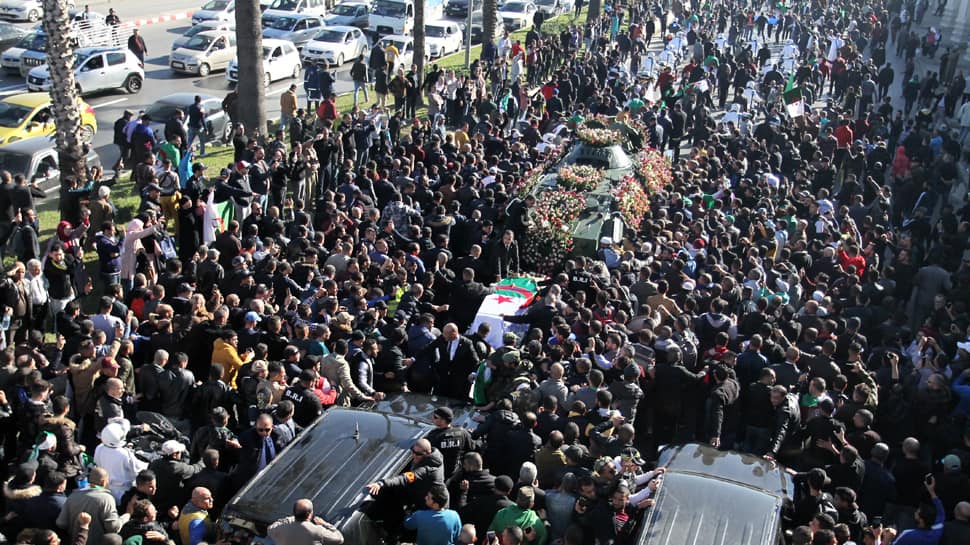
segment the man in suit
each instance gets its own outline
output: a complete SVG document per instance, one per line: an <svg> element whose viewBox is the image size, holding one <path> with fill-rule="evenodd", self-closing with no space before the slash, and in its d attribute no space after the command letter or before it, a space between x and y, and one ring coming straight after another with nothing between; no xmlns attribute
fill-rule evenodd
<svg viewBox="0 0 970 545"><path fill-rule="evenodd" d="M456 305L451 309L460 332L466 330L474 320L478 308L486 296L494 293L494 289L486 287L479 282L475 281L476 273L471 267L463 268L461 281L454 284L452 291L452 299L456 301L462 301L463 305Z"/></svg>
<svg viewBox="0 0 970 545"><path fill-rule="evenodd" d="M453 323L449 323L444 326L441 335L425 349L434 353L436 382L435 393L441 395L464 401L469 397L470 382L467 377L476 370L479 362L471 340L461 335L457 325Z"/></svg>
<svg viewBox="0 0 970 545"><path fill-rule="evenodd" d="M798 384L801 371L798 366L798 362L801 354L798 348L794 347L789 347L786 351L785 360L783 363L775 364L769 367L774 371L776 378L775 384L783 386L790 390Z"/></svg>
<svg viewBox="0 0 970 545"><path fill-rule="evenodd" d="M518 273L520 269L519 250L518 243L514 240L515 236L512 230L506 230L502 237L502 239L494 244L490 253L491 269L494 272L496 280L510 276L513 273Z"/></svg>
<svg viewBox="0 0 970 545"><path fill-rule="evenodd" d="M273 460L283 448L281 442L282 434L274 425L272 414L263 413L258 417L254 426L241 434L239 438L240 447L238 464L232 476L232 495L240 488Z"/></svg>

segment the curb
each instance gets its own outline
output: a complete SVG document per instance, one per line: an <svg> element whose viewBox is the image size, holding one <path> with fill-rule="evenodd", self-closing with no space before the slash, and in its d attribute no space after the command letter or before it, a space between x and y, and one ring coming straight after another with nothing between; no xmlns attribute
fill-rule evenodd
<svg viewBox="0 0 970 545"><path fill-rule="evenodd" d="M161 15L153 17L137 19L129 22L130 24L136 27L144 26L159 23L169 22L186 19L190 19L193 12L191 11L187 11L170 14Z"/></svg>

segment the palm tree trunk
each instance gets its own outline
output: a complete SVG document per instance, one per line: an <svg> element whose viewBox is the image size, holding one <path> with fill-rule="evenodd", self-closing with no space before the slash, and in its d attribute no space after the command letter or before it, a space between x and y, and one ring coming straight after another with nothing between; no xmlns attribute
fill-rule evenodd
<svg viewBox="0 0 970 545"><path fill-rule="evenodd" d="M263 69L261 14L259 0L237 0L235 13L236 21L237 52L239 76L237 85L239 96L239 116L246 128L246 132L251 138L267 134L267 118L265 104L265 91Z"/></svg>
<svg viewBox="0 0 970 545"><path fill-rule="evenodd" d="M56 126L55 141L58 156L62 189L70 187L74 180L86 178L85 163L86 147L82 139L82 123L74 72L73 47L70 42L70 25L67 2L63 0L44 0L43 28L49 37L48 44L48 64L51 81L52 115Z"/></svg>
<svg viewBox="0 0 970 545"><path fill-rule="evenodd" d="M590 0L588 8L587 19L586 18L587 24L594 22L600 17L602 4L601 0Z"/></svg>
<svg viewBox="0 0 970 545"><path fill-rule="evenodd" d="M496 32L497 18L497 0L483 0L483 15L482 24L483 28L482 35L483 52L487 49L493 54L495 45L494 40Z"/></svg>
<svg viewBox="0 0 970 545"><path fill-rule="evenodd" d="M424 77L426 41L425 22L425 0L415 0L414 5L414 61L416 65L415 76L415 80L417 88L417 103L416 108L423 106L423 87Z"/></svg>

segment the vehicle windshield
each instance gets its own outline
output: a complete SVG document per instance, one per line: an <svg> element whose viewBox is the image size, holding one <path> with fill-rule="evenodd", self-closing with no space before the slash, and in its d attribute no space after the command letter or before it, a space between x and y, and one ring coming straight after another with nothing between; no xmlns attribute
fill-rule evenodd
<svg viewBox="0 0 970 545"><path fill-rule="evenodd" d="M328 42L333 43L343 43L345 35L345 32L341 31L324 29L320 32L314 37L314 41Z"/></svg>
<svg viewBox="0 0 970 545"><path fill-rule="evenodd" d="M86 54L76 53L74 55L74 62L73 67L80 67L83 63L90 55Z"/></svg>
<svg viewBox="0 0 970 545"><path fill-rule="evenodd" d="M15 173L28 173L30 166L31 156L26 154L16 153L8 151L0 150L0 169Z"/></svg>
<svg viewBox="0 0 970 545"><path fill-rule="evenodd" d="M356 12L356 6L347 5L339 4L332 9L331 13L337 15L354 15Z"/></svg>
<svg viewBox="0 0 970 545"><path fill-rule="evenodd" d="M154 120L160 120L162 121L171 119L176 111L184 109L178 105L167 103L156 103L146 109L145 114L149 116Z"/></svg>
<svg viewBox="0 0 970 545"><path fill-rule="evenodd" d="M376 2L373 12L376 15L392 17L404 17L406 10L406 4L402 2L395 2L384 0Z"/></svg>
<svg viewBox="0 0 970 545"><path fill-rule="evenodd" d="M298 0L276 0L270 5L270 9L280 10L285 11L296 11L298 6Z"/></svg>
<svg viewBox="0 0 970 545"><path fill-rule="evenodd" d="M211 30L215 27L207 25L203 25L195 25L185 32L184 37L192 37L204 31Z"/></svg>
<svg viewBox="0 0 970 545"><path fill-rule="evenodd" d="M426 25L425 29L427 37L432 38L441 38L446 37L445 27L438 26L434 26Z"/></svg>
<svg viewBox="0 0 970 545"><path fill-rule="evenodd" d="M35 33L35 34L27 36L17 45L20 47L29 50L46 52L48 39L46 34L42 33Z"/></svg>
<svg viewBox="0 0 970 545"><path fill-rule="evenodd" d="M535 3L539 5L550 6L556 5L555 4L557 0L534 0Z"/></svg>
<svg viewBox="0 0 970 545"><path fill-rule="evenodd" d="M21 105L4 102L0 102L0 126L11 128L20 126L33 110L31 108Z"/></svg>
<svg viewBox="0 0 970 545"><path fill-rule="evenodd" d="M205 10L216 11L220 11L224 10L228 6L229 2L228 0L212 0L204 5L203 5L202 9Z"/></svg>
<svg viewBox="0 0 970 545"><path fill-rule="evenodd" d="M192 37L183 47L186 49L200 51L206 51L215 39L211 36L208 36L200 34Z"/></svg>
<svg viewBox="0 0 970 545"><path fill-rule="evenodd" d="M281 30L291 30L295 25L298 19L291 17L281 17L272 21L270 28Z"/></svg>
<svg viewBox="0 0 970 545"><path fill-rule="evenodd" d="M519 2L510 2L502 5L501 11L510 12L525 12L526 8L526 4Z"/></svg>

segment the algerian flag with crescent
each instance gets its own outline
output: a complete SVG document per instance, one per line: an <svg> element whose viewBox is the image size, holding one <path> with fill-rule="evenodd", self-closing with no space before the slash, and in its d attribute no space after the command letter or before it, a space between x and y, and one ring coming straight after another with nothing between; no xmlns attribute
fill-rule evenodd
<svg viewBox="0 0 970 545"><path fill-rule="evenodd" d="M535 281L530 278L507 278L500 280L494 287L494 293L484 298L469 332L475 332L481 323L486 322L491 325L491 331L486 340L494 347L502 346L502 336L504 332L519 329L515 324L505 323L501 316L521 314L528 305L534 300L537 290Z"/></svg>

